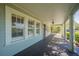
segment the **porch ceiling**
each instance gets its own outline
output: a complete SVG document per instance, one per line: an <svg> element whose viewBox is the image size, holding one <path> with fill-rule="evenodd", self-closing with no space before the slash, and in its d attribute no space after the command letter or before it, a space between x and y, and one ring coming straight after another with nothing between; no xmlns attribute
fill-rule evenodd
<svg viewBox="0 0 79 59"><path fill-rule="evenodd" d="M67 3L62 3L64 4L60 3L24 3L26 4L22 3L23 4L19 3L21 4L13 4L16 6L22 9L26 12L35 17L40 18L38 19L42 20L49 22L52 22L50 21L54 20L55 24L62 24L67 16L71 11L72 7L76 4L73 4L69 3L71 4Z"/></svg>

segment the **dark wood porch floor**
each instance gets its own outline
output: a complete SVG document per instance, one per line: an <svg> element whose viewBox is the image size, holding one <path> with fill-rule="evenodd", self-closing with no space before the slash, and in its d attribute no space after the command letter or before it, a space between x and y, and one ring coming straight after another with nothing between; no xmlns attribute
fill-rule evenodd
<svg viewBox="0 0 79 59"><path fill-rule="evenodd" d="M51 35L50 35L46 38L42 40L39 42L38 42L30 47L16 54L15 56L78 56L76 55L78 54L74 53L69 52L67 48L69 47L69 44L66 42L65 41L61 36L60 34L53 34Z"/></svg>

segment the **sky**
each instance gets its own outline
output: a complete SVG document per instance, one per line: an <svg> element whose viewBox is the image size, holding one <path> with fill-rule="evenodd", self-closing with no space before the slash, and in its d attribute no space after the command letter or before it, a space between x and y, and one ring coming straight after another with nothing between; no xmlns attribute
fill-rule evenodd
<svg viewBox="0 0 79 59"><path fill-rule="evenodd" d="M74 15L74 21L78 23L79 23L79 9Z"/></svg>

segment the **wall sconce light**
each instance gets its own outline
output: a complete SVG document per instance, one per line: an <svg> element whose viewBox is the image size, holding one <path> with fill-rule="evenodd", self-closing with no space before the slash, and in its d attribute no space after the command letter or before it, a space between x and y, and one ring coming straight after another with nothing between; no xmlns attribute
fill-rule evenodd
<svg viewBox="0 0 79 59"><path fill-rule="evenodd" d="M54 20L52 20L52 24L54 24Z"/></svg>

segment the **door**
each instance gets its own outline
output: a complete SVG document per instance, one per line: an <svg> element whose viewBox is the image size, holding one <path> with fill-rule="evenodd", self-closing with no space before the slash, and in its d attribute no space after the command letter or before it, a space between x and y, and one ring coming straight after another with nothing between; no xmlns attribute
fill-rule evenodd
<svg viewBox="0 0 79 59"><path fill-rule="evenodd" d="M46 24L43 24L43 35L45 39L46 36Z"/></svg>

